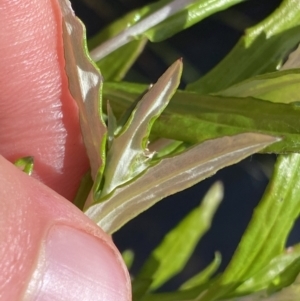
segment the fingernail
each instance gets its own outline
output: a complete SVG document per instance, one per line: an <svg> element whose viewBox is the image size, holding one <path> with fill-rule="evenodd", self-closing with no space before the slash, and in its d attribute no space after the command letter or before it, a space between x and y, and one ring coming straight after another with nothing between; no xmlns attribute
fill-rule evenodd
<svg viewBox="0 0 300 301"><path fill-rule="evenodd" d="M129 283L120 263L114 252L106 243L99 239L82 231L66 226L58 225L52 227L47 236L44 248L41 253L36 269L30 282L25 296L25 300L52 301L65 301L69 300L76 301L92 300L111 301L128 301L129 291Z"/></svg>

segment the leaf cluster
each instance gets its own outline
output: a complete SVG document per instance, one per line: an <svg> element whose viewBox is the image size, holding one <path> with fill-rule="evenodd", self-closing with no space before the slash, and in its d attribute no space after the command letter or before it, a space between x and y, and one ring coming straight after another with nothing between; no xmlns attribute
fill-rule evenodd
<svg viewBox="0 0 300 301"><path fill-rule="evenodd" d="M216 253L214 261L205 269L186 282L176 292L158 293L157 289L183 269L198 242L208 230L223 195L222 183L213 185L198 207L189 214L167 235L159 246L154 250L132 282L134 300L153 301L198 300L203 301L226 300L297 300L299 290L300 254L299 244L285 249L286 240L294 222L298 218L300 205L300 134L298 88L300 76L300 49L296 50L283 65L284 60L300 42L300 3L296 0L284 0L278 8L263 21L249 29L227 56L207 74L187 86L185 90L178 90L182 69L182 61L178 60L152 85L148 86L121 81L147 43L162 41L213 14L243 1L241 0L160 0L132 12L111 24L86 43L84 26L73 14L67 1L60 0L63 13L63 21L66 68L71 92L79 107L81 127L91 166L91 173L84 178L75 202L92 219L108 233L113 233L134 217L168 195L184 189L212 175L222 168L235 163L256 152L271 152L278 155L272 178L230 263L224 273L214 276L221 261L221 255ZM124 257L129 266L133 259L133 253L127 252Z"/></svg>

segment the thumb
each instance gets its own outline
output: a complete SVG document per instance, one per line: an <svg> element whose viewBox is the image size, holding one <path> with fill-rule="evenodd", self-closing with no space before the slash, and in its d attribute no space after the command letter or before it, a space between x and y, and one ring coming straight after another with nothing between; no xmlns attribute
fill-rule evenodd
<svg viewBox="0 0 300 301"><path fill-rule="evenodd" d="M68 88L68 81L64 68L65 63L62 36L62 18L60 9L56 0L0 0L0 35L1 39L0 54L0 84L1 88L0 101L0 154L12 162L21 157L34 156L34 176L69 200L73 200L81 178L88 169L89 165L80 132L78 110Z"/></svg>
<svg viewBox="0 0 300 301"><path fill-rule="evenodd" d="M74 301L78 300L127 301L131 299L129 276L120 256L110 237L92 222L78 209L49 188L24 173L0 156L0 198L1 202L0 221L0 244L0 301L13 300L28 300Z"/></svg>

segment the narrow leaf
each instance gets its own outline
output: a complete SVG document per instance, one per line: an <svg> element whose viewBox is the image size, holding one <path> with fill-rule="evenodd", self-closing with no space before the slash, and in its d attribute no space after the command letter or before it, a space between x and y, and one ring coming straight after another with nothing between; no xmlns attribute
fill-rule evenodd
<svg viewBox="0 0 300 301"><path fill-rule="evenodd" d="M225 296L270 264L271 260L279 255L283 252L286 241L292 226L299 215L300 209L300 154L291 154L293 155L280 156L276 164L272 178L259 205L256 209L249 225L229 265L218 281L203 295L196 300L206 301L210 301L219 299ZM267 288L270 285L266 284Z"/></svg>
<svg viewBox="0 0 300 301"><path fill-rule="evenodd" d="M210 278L217 270L219 267L221 263L221 255L218 251L217 253L216 251L214 260L202 271L197 274L191 278L181 285L180 290L185 290L197 287L198 286L207 282Z"/></svg>
<svg viewBox="0 0 300 301"><path fill-rule="evenodd" d="M184 29L189 27L210 15L240 2L244 0L170 0L162 0L144 7L141 10L135 11L125 16L126 24L122 19L115 22L115 29L124 26L124 30L120 32L91 51L91 56L97 61L102 59L114 51L120 48L124 45L136 39L146 37L152 41L160 41L169 37ZM133 22L128 22L130 20Z"/></svg>
<svg viewBox="0 0 300 301"><path fill-rule="evenodd" d="M244 295L258 291L272 288L273 291L276 283L276 290L281 288L286 285L283 281L282 273L286 271L291 265L295 266L296 262L300 260L300 245L296 245L287 249L281 254L275 257L264 267L257 273L252 277L248 279L240 286L234 292L238 294Z"/></svg>
<svg viewBox="0 0 300 301"><path fill-rule="evenodd" d="M171 66L144 96L133 111L131 115L119 134L113 140L107 155L107 167L104 174L105 180L104 186L100 195L104 196L110 193L117 187L129 181L142 172L149 166L151 155L147 150L148 139L152 125L157 118L161 113L178 87L182 69L182 61L177 61Z"/></svg>
<svg viewBox="0 0 300 301"><path fill-rule="evenodd" d="M66 63L65 67L69 82L69 88L72 95L77 103L79 110L82 134L90 162L92 177L94 179L100 167L104 168L104 152L106 132L106 127L102 119L101 102L101 97L102 79L98 69L90 58L87 50L85 36L85 28L78 18L76 18L68 0L59 0L63 17L63 36L65 59Z"/></svg>
<svg viewBox="0 0 300 301"><path fill-rule="evenodd" d="M294 69L292 70L278 71L273 73L265 74L254 77L242 82L232 86L225 90L219 91L216 95L228 97L253 97L278 103L287 103L298 102L299 98L298 94L300 79L300 69Z"/></svg>
<svg viewBox="0 0 300 301"><path fill-rule="evenodd" d="M223 197L223 187L221 183L217 182L212 186L203 199L200 206L191 212L174 228L166 235L162 242L152 253L137 276L137 278L145 279L149 278L153 281L150 286L150 290L155 290L183 269L194 250L198 242L209 229L214 215Z"/></svg>
<svg viewBox="0 0 300 301"><path fill-rule="evenodd" d="M254 294L252 294L249 296L235 298L225 299L228 301L281 301L297 301L299 300L300 290L300 275L298 275L297 279L291 284L289 286L274 294L270 294L266 291L264 291ZM299 261L298 264L299 266Z"/></svg>
<svg viewBox="0 0 300 301"><path fill-rule="evenodd" d="M142 176L127 184L115 190L113 194L106 200L100 203L97 203L86 210L86 214L108 233L113 233L124 224L166 196L170 195L187 188L217 172L220 168L233 164L250 155L277 141L277 138L272 137L259 134L246 133L231 137L225 137L205 142L200 145L196 146L185 152L174 157L164 159L154 166L145 171Z"/></svg>
<svg viewBox="0 0 300 301"><path fill-rule="evenodd" d="M134 259L134 255L135 255L133 251L129 249L126 250L122 252L122 257L126 266L128 270L130 269L133 263Z"/></svg>
<svg viewBox="0 0 300 301"><path fill-rule="evenodd" d="M144 38L143 39L135 40L119 48L114 52L109 54L100 60L97 61L97 65L101 71L105 80L118 81L122 80L144 49L145 46L148 39Z"/></svg>
<svg viewBox="0 0 300 301"><path fill-rule="evenodd" d="M151 42L159 42L166 39L187 28L188 28L213 14L226 9L232 6L244 1L245 0L208 0L204 1L202 0L190 1L182 0L170 2L169 7L171 8L177 2L188 3L188 5L179 11L162 22L154 26L147 30L144 34Z"/></svg>
<svg viewBox="0 0 300 301"><path fill-rule="evenodd" d="M229 54L215 67L207 74L203 77L187 86L188 91L196 91L202 94L214 93L225 89L234 84L251 77L257 75L278 70L285 58L289 53L300 41L300 2L297 0L284 0L278 8L267 18L255 26L247 30L245 35L239 41Z"/></svg>

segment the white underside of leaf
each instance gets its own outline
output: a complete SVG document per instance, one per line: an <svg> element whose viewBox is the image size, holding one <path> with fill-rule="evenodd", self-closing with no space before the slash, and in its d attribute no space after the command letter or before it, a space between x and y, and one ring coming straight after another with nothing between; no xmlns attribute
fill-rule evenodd
<svg viewBox="0 0 300 301"><path fill-rule="evenodd" d="M119 48L133 40L139 35L143 34L147 30L165 20L186 7L196 0L173 0L160 9L156 11L152 14L131 27L126 29L114 37L107 41L106 41L91 51L91 57L96 61L98 61Z"/></svg>
<svg viewBox="0 0 300 301"><path fill-rule="evenodd" d="M164 159L154 166L150 168L138 178L128 184L116 189L108 200L94 205L86 210L86 214L100 226L105 231L109 233L113 233L127 222L163 198L170 195L187 188L212 175L225 166L231 165L279 140L279 139L266 135L251 133L247 133L229 137L225 137L205 142L179 155L169 158Z"/></svg>
<svg viewBox="0 0 300 301"><path fill-rule="evenodd" d="M103 144L103 139L105 139L106 129L104 122L101 119L101 96L100 92L102 85L102 78L99 71L93 62L89 57L85 42L85 28L81 21L75 16L70 3L68 0L59 0L63 19L63 33L64 51L66 64L65 68L68 78L70 91L78 106L82 133L84 141L87 151L92 171L92 177L94 178L99 168L102 164L104 158L101 158Z"/></svg>

